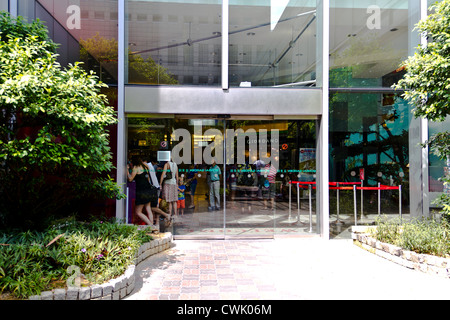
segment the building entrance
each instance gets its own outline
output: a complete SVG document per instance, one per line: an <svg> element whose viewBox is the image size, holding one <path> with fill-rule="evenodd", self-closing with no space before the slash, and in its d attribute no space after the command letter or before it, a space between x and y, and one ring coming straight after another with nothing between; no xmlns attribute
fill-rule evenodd
<svg viewBox="0 0 450 320"><path fill-rule="evenodd" d="M316 120L280 120L273 117L230 117L173 116L165 118L154 118L141 116L128 116L128 156L138 155L154 164L158 178L161 174L163 165L169 158L177 164L180 200L174 222L171 227L175 238L222 238L245 237L270 238L280 235L308 235L318 233L317 226L315 185L316 171ZM141 223L133 214L133 183L129 183L128 216L133 223Z"/></svg>

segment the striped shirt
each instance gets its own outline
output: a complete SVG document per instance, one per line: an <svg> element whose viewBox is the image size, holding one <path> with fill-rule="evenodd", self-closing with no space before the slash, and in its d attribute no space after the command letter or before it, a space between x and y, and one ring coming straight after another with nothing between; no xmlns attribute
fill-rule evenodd
<svg viewBox="0 0 450 320"><path fill-rule="evenodd" d="M268 177L267 178L270 184L271 183L275 183L277 171L275 167L271 164L267 164L264 168L265 173L263 174Z"/></svg>

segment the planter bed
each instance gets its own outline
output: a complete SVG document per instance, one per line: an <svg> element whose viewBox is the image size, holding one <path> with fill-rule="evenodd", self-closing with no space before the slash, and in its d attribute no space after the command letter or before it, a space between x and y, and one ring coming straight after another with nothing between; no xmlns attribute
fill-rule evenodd
<svg viewBox="0 0 450 320"><path fill-rule="evenodd" d="M103 284L86 287L70 287L63 289L55 289L51 291L42 292L40 295L36 295L29 297L29 300L118 300L122 299L128 295L134 290L135 280L135 266L150 256L168 249L172 246L173 238L171 233L162 233L155 239L142 245L136 254L134 264L129 266L125 273L119 277L111 280Z"/></svg>
<svg viewBox="0 0 450 320"><path fill-rule="evenodd" d="M408 268L431 274L450 278L450 259L427 254L421 254L413 251L405 250L397 246L379 241L372 237L371 237L369 229L375 227L365 226L354 226L352 229L352 238L354 244L372 253Z"/></svg>

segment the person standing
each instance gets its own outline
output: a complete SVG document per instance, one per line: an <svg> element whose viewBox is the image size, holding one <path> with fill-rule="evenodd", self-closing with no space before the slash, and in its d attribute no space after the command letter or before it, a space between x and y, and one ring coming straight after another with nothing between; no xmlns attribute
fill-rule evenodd
<svg viewBox="0 0 450 320"><path fill-rule="evenodd" d="M152 200L151 205L152 210L155 215L155 218L157 222L158 220L158 215L163 215L170 224L170 215L165 212L159 208L159 200L161 191L159 182L157 178L156 171L155 167L157 167L157 163L154 158L150 158L150 159L147 163L147 165L149 169L150 178L151 182L158 190L158 194L157 198Z"/></svg>
<svg viewBox="0 0 450 320"><path fill-rule="evenodd" d="M186 188L183 177L179 177L178 192L178 198L177 205L177 209L180 214L180 215L184 215L185 203L185 192Z"/></svg>
<svg viewBox="0 0 450 320"><path fill-rule="evenodd" d="M162 198L168 203L169 207L169 217L177 216L178 187L178 168L176 163L169 160L164 166L162 174L160 180L160 185L162 185ZM173 212L173 216L172 216L172 212Z"/></svg>
<svg viewBox="0 0 450 320"><path fill-rule="evenodd" d="M265 166L264 170L264 174L266 178L264 186L266 190L264 198L264 205L265 209L269 209L268 208L267 200L270 200L271 204L270 210L271 209L275 209L275 205L276 185L276 179L277 169L270 163Z"/></svg>
<svg viewBox="0 0 450 320"><path fill-rule="evenodd" d="M210 205L207 210L220 210L220 178L221 172L220 168L216 163L214 160L210 169L209 168L210 178L210 190L209 197Z"/></svg>
<svg viewBox="0 0 450 320"><path fill-rule="evenodd" d="M153 229L157 229L153 222L153 214L151 208L151 202L150 189L151 191L150 181L149 168L146 163L144 163L140 157L133 157L132 162L133 167L131 173L127 169L127 174L129 182L135 180L136 184L135 212L137 216ZM144 208L146 209L147 215L144 212Z"/></svg>
<svg viewBox="0 0 450 320"><path fill-rule="evenodd" d="M186 180L187 188L186 193L190 195L190 205L187 209L195 209L194 198L197 185L198 182L196 177L197 173L197 169L196 169L194 164L192 164L190 169L187 175L187 182Z"/></svg>

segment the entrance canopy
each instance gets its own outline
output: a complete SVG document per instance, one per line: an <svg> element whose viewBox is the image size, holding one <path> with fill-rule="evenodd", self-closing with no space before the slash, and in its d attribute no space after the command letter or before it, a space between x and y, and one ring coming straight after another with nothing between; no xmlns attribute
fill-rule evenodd
<svg viewBox="0 0 450 320"><path fill-rule="evenodd" d="M125 113L188 114L226 114L239 115L243 114L284 116L293 115L316 116L322 114L322 90L313 88L299 90L279 88L275 90L268 88L233 88L227 91L216 88L182 87L174 87L170 86L164 87L134 86L125 86Z"/></svg>

